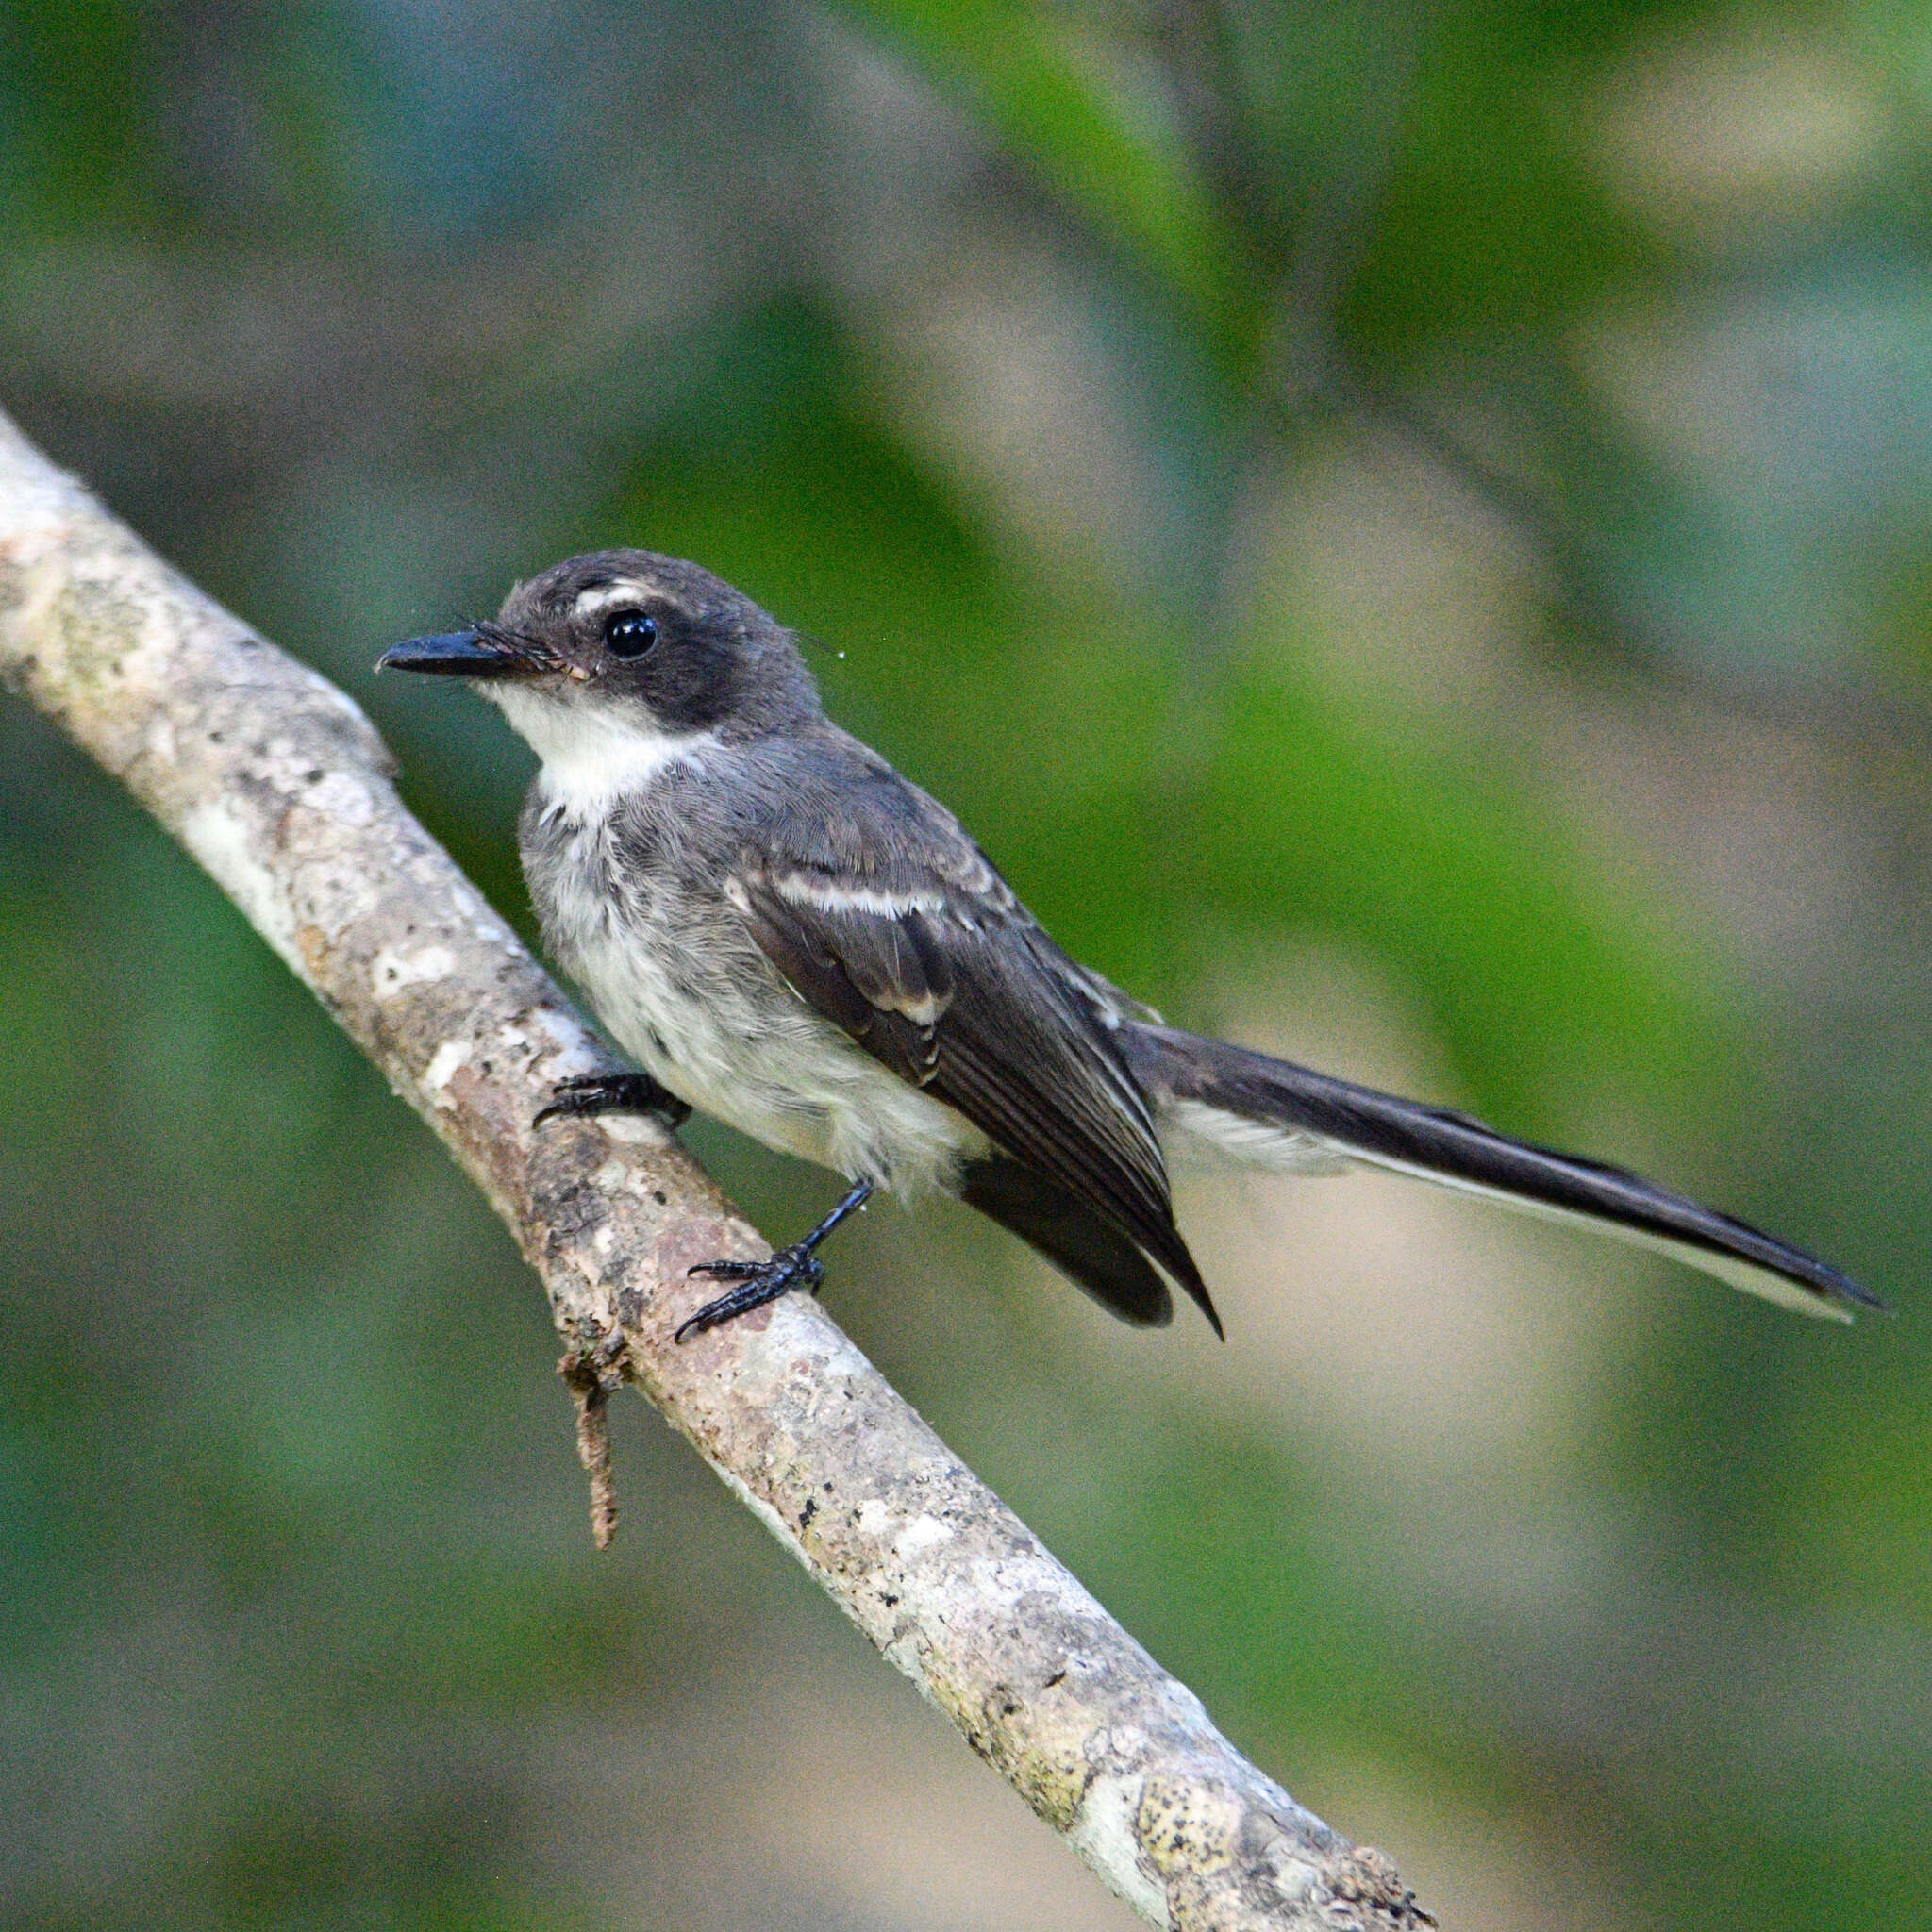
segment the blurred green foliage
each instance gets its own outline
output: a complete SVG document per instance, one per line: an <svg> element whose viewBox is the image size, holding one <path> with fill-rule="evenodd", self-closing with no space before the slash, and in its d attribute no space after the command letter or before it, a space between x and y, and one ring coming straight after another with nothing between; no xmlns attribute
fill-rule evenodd
<svg viewBox="0 0 1932 1932"><path fill-rule="evenodd" d="M1314 1029L1341 1072L1402 1072L1515 1129L1669 1170L1917 1306L1932 1224L1923 1151L1932 1095L1925 530L1932 529L1932 258L1924 216L1932 33L1901 7L879 4L253 8L20 0L0 22L0 402L212 591L358 692L400 753L409 798L506 912L528 924L509 828L529 761L481 706L370 679L387 641L495 604L509 581L570 551L623 541L701 558L808 633L834 712L953 805L1068 945L1181 1019ZM22 1927L1072 1924L1060 1893L999 1894L1009 1849L919 1757L872 1663L662 1431L629 1418L619 1452L628 1525L613 1560L592 1557L538 1297L488 1211L203 878L18 706L0 715L0 1224L9 1256L0 1313L0 1917ZM837 1311L958 1446L1296 1794L1389 1847L1460 1923L1762 1928L1912 1924L1932 1877L1925 1738L1932 1729L1932 1363L1913 1320L1830 1335L1594 1249L1500 1235L1476 1267L1528 1286L1501 1334L1436 1221L1404 1238L1393 1301L1331 1324L1317 1212L1270 1224L1267 1275L1203 1247L1206 1269L1255 1315L1228 1346L1116 1331L947 1211L872 1217L835 1270ZM824 1183L700 1124L691 1140L769 1226L808 1212ZM1288 991L1340 972L1341 1017ZM864 1831L879 1816L913 1848L893 1867ZM1500 1404L1506 1448L1466 1447Z"/></svg>

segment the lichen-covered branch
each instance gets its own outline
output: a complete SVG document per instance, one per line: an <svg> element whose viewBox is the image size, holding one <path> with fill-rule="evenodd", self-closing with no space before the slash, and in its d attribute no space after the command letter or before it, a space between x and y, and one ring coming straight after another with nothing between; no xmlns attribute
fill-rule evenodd
<svg viewBox="0 0 1932 1932"><path fill-rule="evenodd" d="M560 1333L601 1513L611 1508L599 1426L605 1398L620 1377L639 1387L876 1645L1113 1888L1155 1924L1188 1928L1398 1928L1430 1924L1386 1860L1337 1835L1230 1748L1191 1691L1164 1673L891 1390L811 1298L799 1295L677 1347L671 1335L710 1287L685 1277L694 1261L766 1250L699 1168L654 1124L624 1118L530 1124L558 1078L611 1067L604 1049L523 946L397 799L386 750L358 708L324 679L267 643L158 559L0 417L0 674L114 775L189 849L485 1190L543 1283Z"/></svg>

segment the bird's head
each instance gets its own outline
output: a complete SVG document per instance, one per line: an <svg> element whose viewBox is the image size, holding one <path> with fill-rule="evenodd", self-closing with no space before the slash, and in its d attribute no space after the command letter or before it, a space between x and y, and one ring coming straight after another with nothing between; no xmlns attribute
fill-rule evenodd
<svg viewBox="0 0 1932 1932"><path fill-rule="evenodd" d="M512 724L546 758L569 754L588 738L680 738L701 733L747 738L818 717L818 693L791 634L750 599L696 564L640 550L617 549L573 557L511 590L496 620L451 633L415 638L388 650L376 666L462 677L498 704Z"/></svg>

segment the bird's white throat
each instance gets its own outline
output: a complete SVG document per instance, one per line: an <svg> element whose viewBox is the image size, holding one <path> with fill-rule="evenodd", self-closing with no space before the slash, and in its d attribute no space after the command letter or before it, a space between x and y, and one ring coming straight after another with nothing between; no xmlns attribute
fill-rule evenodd
<svg viewBox="0 0 1932 1932"><path fill-rule="evenodd" d="M496 702L514 729L534 748L543 764L539 783L547 798L575 816L608 813L619 796L644 788L667 767L700 756L717 742L714 731L668 732L656 727L645 716L593 700L557 696L530 686L485 681L477 688Z"/></svg>

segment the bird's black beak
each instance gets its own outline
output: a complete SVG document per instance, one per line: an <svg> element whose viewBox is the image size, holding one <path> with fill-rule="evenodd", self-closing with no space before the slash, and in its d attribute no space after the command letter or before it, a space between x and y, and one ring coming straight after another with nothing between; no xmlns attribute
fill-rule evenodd
<svg viewBox="0 0 1932 1932"><path fill-rule="evenodd" d="M493 679L530 676L556 667L548 654L520 644L514 638L472 630L414 638L392 646L377 660L376 670L404 670L480 679Z"/></svg>

